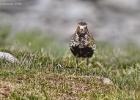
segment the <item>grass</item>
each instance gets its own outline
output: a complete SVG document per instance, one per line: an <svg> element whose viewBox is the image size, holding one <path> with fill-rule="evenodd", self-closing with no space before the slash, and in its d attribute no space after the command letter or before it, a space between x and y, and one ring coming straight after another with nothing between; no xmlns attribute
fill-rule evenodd
<svg viewBox="0 0 140 100"><path fill-rule="evenodd" d="M132 44L127 45L122 47L114 47L107 43L101 43L97 42L97 48L95 56L91 60L91 66L89 67L86 66L83 59L77 69L75 65L76 65L74 57L71 54L67 46L62 46L62 44L55 41L55 39L42 35L38 37L39 32L33 31L31 32L24 32L24 35L19 33L13 38L8 42L4 43L4 47L2 44L0 50L9 52L15 55L21 62L20 64L12 64L5 61L0 61L0 98L3 100L139 100L140 98L140 49ZM101 80L96 77L104 77L108 78L112 80L113 84L104 84Z"/></svg>

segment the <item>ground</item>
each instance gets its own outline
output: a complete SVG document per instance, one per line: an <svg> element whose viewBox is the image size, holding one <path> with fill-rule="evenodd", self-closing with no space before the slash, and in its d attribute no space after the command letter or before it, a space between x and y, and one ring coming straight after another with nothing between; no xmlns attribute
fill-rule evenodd
<svg viewBox="0 0 140 100"><path fill-rule="evenodd" d="M91 61L91 66L86 66L85 62L82 58L78 68L76 65L75 59L72 55L67 45L62 46L62 43L61 45L50 38L42 36L38 36L37 32L29 34L25 32L24 35L18 33L14 38L12 37L8 38L8 39L12 38L10 42L7 42L7 37L5 40L0 40L4 43L1 46L0 51L5 51L10 53L16 56L21 62L17 64L12 64L4 60L0 60L0 100L139 100L140 98L140 48L132 43L128 43L127 45L123 46L112 46L111 44L104 42L96 42L97 48L95 55L91 58L90 63ZM104 77L112 81L110 84L103 82Z"/></svg>

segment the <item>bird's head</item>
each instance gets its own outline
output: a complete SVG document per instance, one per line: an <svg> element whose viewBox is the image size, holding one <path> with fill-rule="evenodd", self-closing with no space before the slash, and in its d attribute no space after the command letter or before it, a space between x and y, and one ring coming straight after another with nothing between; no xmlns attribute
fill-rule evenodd
<svg viewBox="0 0 140 100"><path fill-rule="evenodd" d="M80 22L78 23L77 32L79 34L86 34L88 32L87 23L85 22Z"/></svg>

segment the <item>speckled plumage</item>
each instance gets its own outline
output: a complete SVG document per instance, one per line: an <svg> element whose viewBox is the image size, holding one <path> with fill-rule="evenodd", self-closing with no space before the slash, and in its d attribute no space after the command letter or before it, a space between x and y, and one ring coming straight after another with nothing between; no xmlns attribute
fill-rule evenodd
<svg viewBox="0 0 140 100"><path fill-rule="evenodd" d="M75 33L73 34L71 39L70 42L69 47L70 45L70 49L74 56L83 58L88 58L92 57L92 56L94 53L96 48L95 41L92 34L90 33L89 32L87 26L88 25L84 22L80 22L79 24L78 22L78 26ZM82 30L83 28L83 32Z"/></svg>

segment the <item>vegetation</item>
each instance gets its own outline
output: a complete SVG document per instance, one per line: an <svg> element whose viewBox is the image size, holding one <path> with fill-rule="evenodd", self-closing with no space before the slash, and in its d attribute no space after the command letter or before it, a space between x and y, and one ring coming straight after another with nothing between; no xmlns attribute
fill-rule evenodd
<svg viewBox="0 0 140 100"><path fill-rule="evenodd" d="M91 66L87 67L85 61L81 60L81 62L78 68L74 65L76 65L74 57L71 54L68 47L64 44L57 42L52 38L42 34L38 31L31 31L29 32L23 32L15 34L15 37L9 36L7 35L6 39L2 40L4 44L1 44L0 51L4 51L9 52L13 54L20 60L21 64L12 64L8 62L1 60L0 61L0 98L7 100L140 100L140 49L132 44L130 42L127 46L119 47L114 47L107 43L101 43L97 42L97 48L95 56L91 60ZM104 77L108 78L112 80L113 84L104 84L98 77Z"/></svg>

